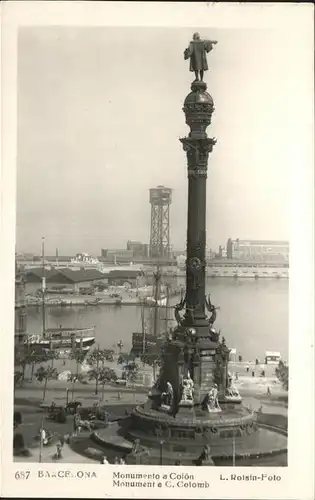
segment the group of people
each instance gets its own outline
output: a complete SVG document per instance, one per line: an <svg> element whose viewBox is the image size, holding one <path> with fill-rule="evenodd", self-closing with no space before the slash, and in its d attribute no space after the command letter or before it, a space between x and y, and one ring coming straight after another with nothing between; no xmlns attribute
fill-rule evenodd
<svg viewBox="0 0 315 500"><path fill-rule="evenodd" d="M50 444L53 437L53 434L48 429L47 431L43 428L41 428L39 434L40 438L41 446L47 446ZM62 451L65 441L65 440L64 436L59 436L59 438L56 444L56 451L54 457L56 459L58 459L62 458Z"/></svg>

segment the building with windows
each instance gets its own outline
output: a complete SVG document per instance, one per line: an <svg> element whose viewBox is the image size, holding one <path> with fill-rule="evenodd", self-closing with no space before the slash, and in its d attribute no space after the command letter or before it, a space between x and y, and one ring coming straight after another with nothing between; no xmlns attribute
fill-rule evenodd
<svg viewBox="0 0 315 500"><path fill-rule="evenodd" d="M143 270L137 269L130 269L126 268L124 269L120 268L112 270L104 274L104 277L107 281L108 285L113 286L122 286L134 288L141 287L146 285L146 276Z"/></svg>
<svg viewBox="0 0 315 500"><path fill-rule="evenodd" d="M289 241L263 240L245 240L237 239L233 240L229 237L226 247L226 257L229 259L252 260L265 261L289 261Z"/></svg>
<svg viewBox="0 0 315 500"><path fill-rule="evenodd" d="M138 241L132 241L128 240L127 243L127 249L128 251L132 251L132 255L134 258L137 257L148 257L149 255L149 245Z"/></svg>
<svg viewBox="0 0 315 500"><path fill-rule="evenodd" d="M105 260L105 261L114 263L117 262L129 262L132 260L133 256L133 250L127 249L101 249L101 260Z"/></svg>

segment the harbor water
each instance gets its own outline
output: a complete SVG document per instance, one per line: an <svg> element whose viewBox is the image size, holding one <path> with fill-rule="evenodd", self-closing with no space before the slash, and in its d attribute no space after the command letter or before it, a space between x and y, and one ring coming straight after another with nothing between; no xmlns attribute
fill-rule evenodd
<svg viewBox="0 0 315 500"><path fill-rule="evenodd" d="M237 357L241 355L244 360L252 361L257 357L262 361L266 351L279 351L284 360L288 360L288 337L289 321L288 316L289 280L259 280L215 278L208 278L207 283L207 293L211 293L211 302L215 305L220 307L215 325L217 329L221 330L221 337L224 336L229 348L235 348ZM141 306L132 306L99 305L95 306L51 307L46 309L46 328L71 327L79 328L95 326L96 342L102 348L115 348L120 339L123 343L123 351L127 351L131 348L132 332L141 331ZM41 333L42 323L41 308L28 308L27 329L28 333ZM169 309L169 320L168 325L173 328L176 324L174 318L173 309ZM170 299L170 307L179 301L179 297Z"/></svg>

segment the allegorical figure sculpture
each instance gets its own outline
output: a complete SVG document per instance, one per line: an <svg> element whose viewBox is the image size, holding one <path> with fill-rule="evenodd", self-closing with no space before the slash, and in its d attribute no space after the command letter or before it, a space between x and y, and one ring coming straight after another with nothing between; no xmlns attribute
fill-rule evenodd
<svg viewBox="0 0 315 500"><path fill-rule="evenodd" d="M241 397L238 390L233 384L233 378L229 371L228 376L228 383L225 394L226 398L232 401L233 400L237 401L241 399Z"/></svg>
<svg viewBox="0 0 315 500"><path fill-rule="evenodd" d="M190 43L188 48L184 52L184 56L185 60L190 59L190 71L195 72L195 81L198 81L200 75L200 80L203 81L204 71L208 71L208 67L206 53L210 52L213 48L213 45L217 44L217 41L203 40L200 37L199 33L194 33L193 39Z"/></svg>
<svg viewBox="0 0 315 500"><path fill-rule="evenodd" d="M171 407L173 403L174 397L174 393L172 385L169 381L166 384L166 391L162 393L162 404L166 405Z"/></svg>
<svg viewBox="0 0 315 500"><path fill-rule="evenodd" d="M190 373L188 370L187 377L182 379L182 396L181 398L182 402L193 401L194 383L190 375Z"/></svg>
<svg viewBox="0 0 315 500"><path fill-rule="evenodd" d="M209 294L206 300L206 306L208 310L211 314L211 316L209 319L209 323L210 327L212 327L217 317L216 309L217 310L221 309L220 308L213 305L211 301L211 297L210 294Z"/></svg>
<svg viewBox="0 0 315 500"><path fill-rule="evenodd" d="M217 384L214 384L214 385L209 391L205 397L202 403L202 405L203 409L209 412L208 413L221 411L221 410L218 399L218 389Z"/></svg>
<svg viewBox="0 0 315 500"><path fill-rule="evenodd" d="M210 445L205 445L200 456L194 461L195 465L200 466L204 465L202 464L210 465L214 465L212 460L211 458L211 454Z"/></svg>

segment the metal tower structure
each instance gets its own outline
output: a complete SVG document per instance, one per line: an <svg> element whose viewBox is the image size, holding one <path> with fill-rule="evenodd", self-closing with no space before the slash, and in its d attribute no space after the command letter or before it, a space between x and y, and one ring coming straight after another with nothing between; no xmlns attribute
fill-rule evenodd
<svg viewBox="0 0 315 500"><path fill-rule="evenodd" d="M150 257L158 258L169 257L170 255L170 210L172 190L171 189L160 185L155 188L150 189L151 218L150 241Z"/></svg>

